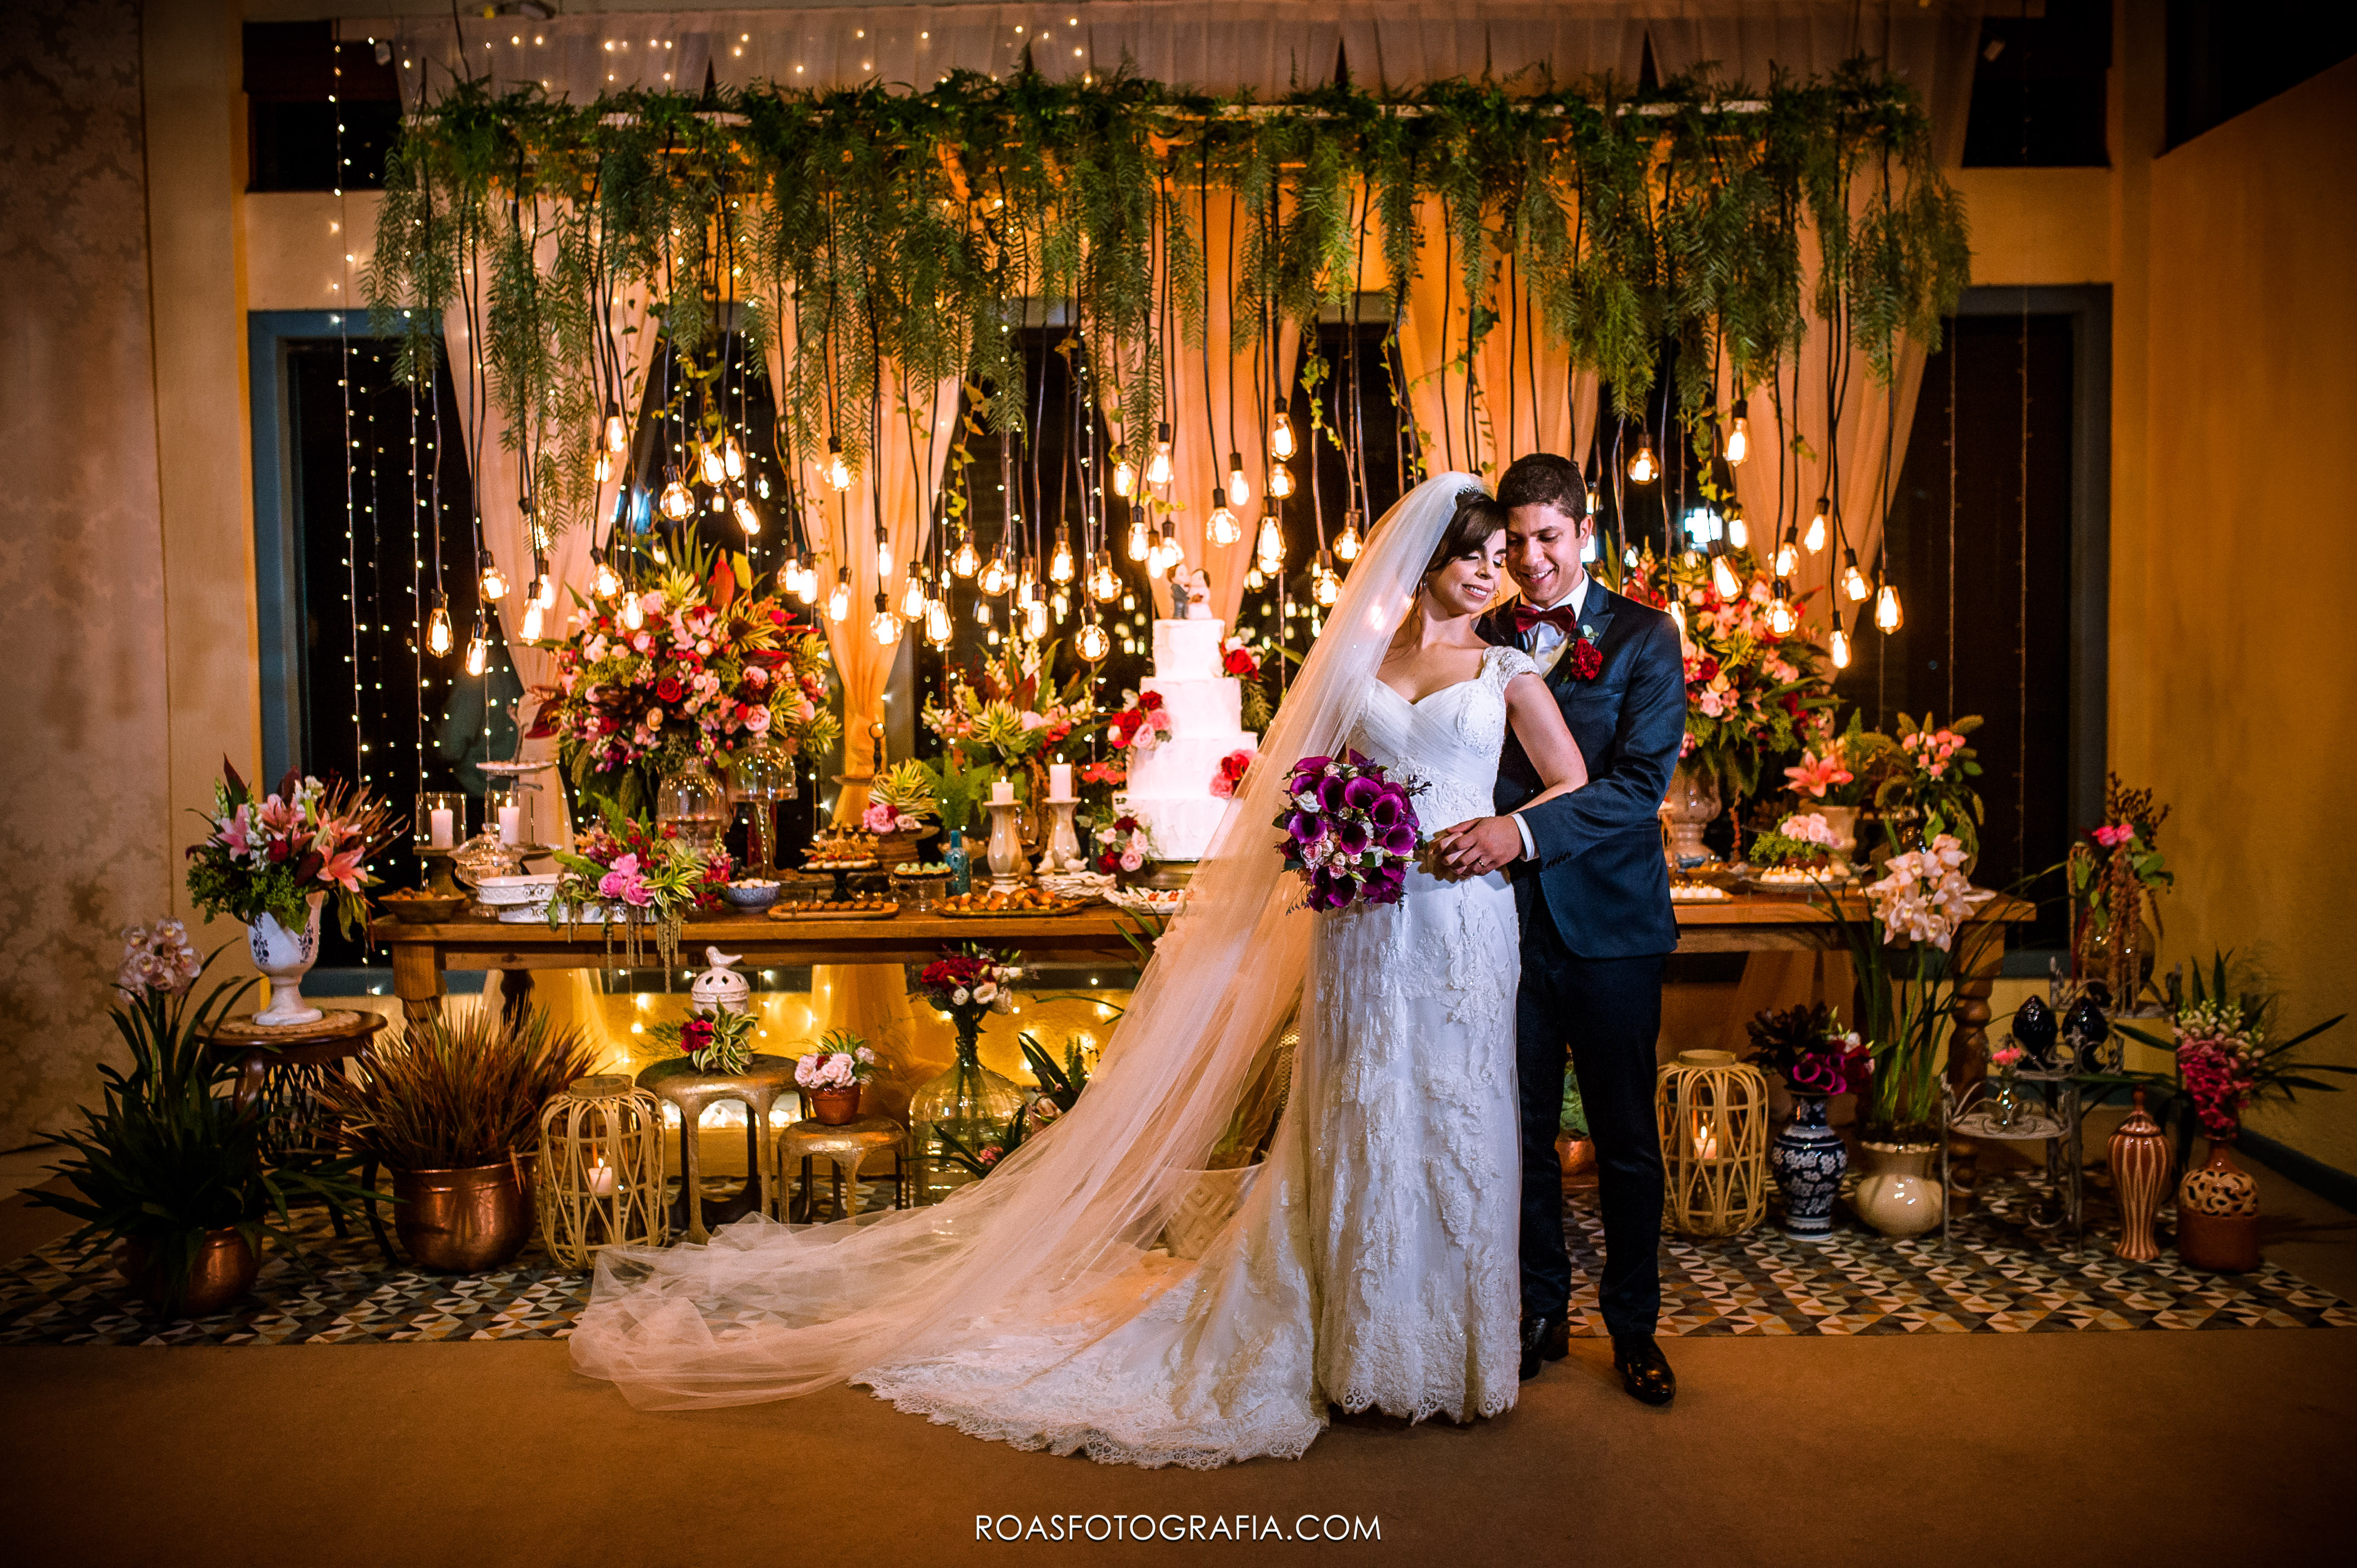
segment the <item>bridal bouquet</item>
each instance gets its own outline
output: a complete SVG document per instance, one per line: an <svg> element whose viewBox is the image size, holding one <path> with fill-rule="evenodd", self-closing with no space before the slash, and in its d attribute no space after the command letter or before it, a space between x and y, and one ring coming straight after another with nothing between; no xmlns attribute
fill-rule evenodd
<svg viewBox="0 0 2357 1568"><path fill-rule="evenodd" d="M394 825L389 810L366 789L328 785L290 769L274 792L260 798L226 760L211 812L200 812L211 828L205 840L189 848L188 886L193 903L209 918L223 913L250 925L265 913L294 932L306 929L312 896L333 896L339 922L349 935L366 919L366 888L373 884L368 860L391 842Z"/></svg>
<svg viewBox="0 0 2357 1568"><path fill-rule="evenodd" d="M1420 848L1420 822L1411 800L1422 785L1391 778L1383 768L1353 749L1341 757L1310 757L1297 761L1288 779L1286 806L1273 823L1286 835L1280 844L1286 869L1301 874L1308 889L1308 907L1321 911L1340 910L1355 902L1387 905L1401 898L1406 872Z"/></svg>

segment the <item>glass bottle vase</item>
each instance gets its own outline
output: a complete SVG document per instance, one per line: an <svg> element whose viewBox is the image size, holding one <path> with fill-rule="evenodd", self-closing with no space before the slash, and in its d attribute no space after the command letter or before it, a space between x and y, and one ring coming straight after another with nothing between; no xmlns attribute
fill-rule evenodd
<svg viewBox="0 0 2357 1568"><path fill-rule="evenodd" d="M979 1024L960 1019L955 1059L947 1070L920 1087L911 1097L909 1111L911 1141L914 1150L913 1202L919 1206L937 1203L978 1177L951 1155L941 1133L945 1131L965 1150L975 1153L1000 1143L1009 1122L1022 1107L1023 1097L1012 1081L982 1065L978 1060Z"/></svg>

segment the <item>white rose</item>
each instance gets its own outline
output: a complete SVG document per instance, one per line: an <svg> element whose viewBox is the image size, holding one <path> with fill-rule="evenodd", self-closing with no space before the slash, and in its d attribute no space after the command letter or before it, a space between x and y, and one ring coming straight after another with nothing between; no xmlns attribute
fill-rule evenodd
<svg viewBox="0 0 2357 1568"><path fill-rule="evenodd" d="M964 988L961 987L952 991L951 999L953 1004L963 1005L969 1001L969 993Z"/></svg>

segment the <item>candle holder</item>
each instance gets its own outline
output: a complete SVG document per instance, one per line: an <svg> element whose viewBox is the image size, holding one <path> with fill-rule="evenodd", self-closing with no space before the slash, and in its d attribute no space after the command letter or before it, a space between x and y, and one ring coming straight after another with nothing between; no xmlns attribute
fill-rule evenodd
<svg viewBox="0 0 2357 1568"><path fill-rule="evenodd" d="M465 841L467 834L467 796L457 792L418 792L414 797L412 843L421 854L430 849L448 853Z"/></svg>
<svg viewBox="0 0 2357 1568"><path fill-rule="evenodd" d="M988 802L992 817L992 826L986 859L992 875L992 886L998 890L1009 890L1022 886L1025 861L1019 817L1021 807L1014 800Z"/></svg>
<svg viewBox="0 0 2357 1568"><path fill-rule="evenodd" d="M1073 872L1087 869L1081 851L1074 817L1079 801L1077 798L1050 798L1045 803L1051 814L1045 848L1038 863L1038 870L1043 874Z"/></svg>
<svg viewBox="0 0 2357 1568"><path fill-rule="evenodd" d="M661 1110L654 1096L622 1075L579 1078L544 1105L539 1117L539 1155L534 1180L543 1241L560 1267L580 1271L593 1266L598 1251L613 1245L662 1245L665 1238L665 1165Z"/></svg>
<svg viewBox="0 0 2357 1568"><path fill-rule="evenodd" d="M1726 1051L1689 1050L1658 1069L1654 1109L1668 1190L1663 1217L1668 1228L1684 1235L1720 1237L1737 1235L1759 1223L1765 1212L1768 1097L1764 1074Z"/></svg>

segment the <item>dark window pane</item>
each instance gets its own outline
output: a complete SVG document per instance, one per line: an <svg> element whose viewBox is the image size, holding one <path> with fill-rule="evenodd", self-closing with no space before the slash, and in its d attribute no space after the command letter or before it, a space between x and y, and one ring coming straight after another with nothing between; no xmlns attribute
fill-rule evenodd
<svg viewBox="0 0 2357 1568"><path fill-rule="evenodd" d="M2172 148L2261 103L2357 53L2357 5L2280 0L2169 0L2167 14L2166 145Z"/></svg>
<svg viewBox="0 0 2357 1568"><path fill-rule="evenodd" d="M2107 0L2047 0L2040 16L1989 16L1983 23L1962 163L1966 166L2102 166L2107 165L2106 74L2110 60L2111 7Z"/></svg>

